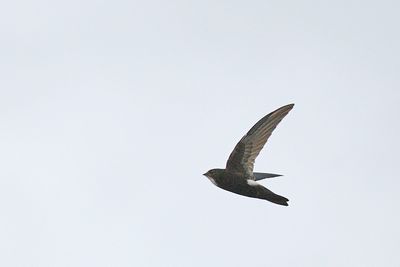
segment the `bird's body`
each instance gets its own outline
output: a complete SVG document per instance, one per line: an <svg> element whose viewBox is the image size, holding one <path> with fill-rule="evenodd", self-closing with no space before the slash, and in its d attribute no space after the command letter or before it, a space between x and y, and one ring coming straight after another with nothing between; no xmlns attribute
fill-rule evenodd
<svg viewBox="0 0 400 267"><path fill-rule="evenodd" d="M244 177L239 174L230 173L224 169L212 169L212 178L208 177L215 185L225 190L241 195L243 195L248 197L264 199L280 205L287 205L287 199L274 193L263 186L254 180L253 177Z"/></svg>
<svg viewBox="0 0 400 267"><path fill-rule="evenodd" d="M262 173L254 173L253 170L255 159L265 144L272 132L282 119L293 108L294 104L290 104L282 107L270 113L257 122L239 142L231 154L229 158L225 169L213 169L204 174L212 183L221 188L234 193L250 197L264 199L277 204L287 206L288 199L274 193L257 182L256 181L261 179L281 176L276 174Z"/></svg>

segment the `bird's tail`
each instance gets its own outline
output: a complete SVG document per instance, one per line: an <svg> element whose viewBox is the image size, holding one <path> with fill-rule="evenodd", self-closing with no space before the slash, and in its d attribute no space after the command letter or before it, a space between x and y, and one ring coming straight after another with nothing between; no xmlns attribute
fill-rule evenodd
<svg viewBox="0 0 400 267"><path fill-rule="evenodd" d="M276 194L271 191L263 186L261 186L257 189L261 190L259 192L259 197L266 200L279 205L288 206L288 199L282 196Z"/></svg>
<svg viewBox="0 0 400 267"><path fill-rule="evenodd" d="M288 206L288 203L286 202L290 201L286 198L282 196L275 194L268 194L270 195L266 195L264 199L279 205Z"/></svg>

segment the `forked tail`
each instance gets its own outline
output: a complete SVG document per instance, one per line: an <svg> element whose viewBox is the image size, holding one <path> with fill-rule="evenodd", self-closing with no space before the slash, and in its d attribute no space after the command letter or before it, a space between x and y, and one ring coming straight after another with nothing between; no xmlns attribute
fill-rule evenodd
<svg viewBox="0 0 400 267"><path fill-rule="evenodd" d="M257 187L258 191L258 197L274 203L279 205L288 206L288 199L282 196L276 194L271 191L263 186L259 185L261 186Z"/></svg>

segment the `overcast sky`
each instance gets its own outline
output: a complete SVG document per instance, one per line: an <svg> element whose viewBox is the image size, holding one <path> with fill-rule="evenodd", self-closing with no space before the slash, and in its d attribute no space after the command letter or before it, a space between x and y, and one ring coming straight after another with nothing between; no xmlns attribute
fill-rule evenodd
<svg viewBox="0 0 400 267"><path fill-rule="evenodd" d="M395 1L175 1L76 0L68 1L18 1L3 2L0 14L0 265L12 267L115 266L200 266L400 266L400 164L399 160L400 112L400 32L399 3ZM256 161L255 171L285 174L279 178L265 180L261 183L273 191L290 199L289 208L233 194L217 188L202 174L212 168L223 167L233 147L258 119L275 109L293 102L296 106L277 128Z"/></svg>

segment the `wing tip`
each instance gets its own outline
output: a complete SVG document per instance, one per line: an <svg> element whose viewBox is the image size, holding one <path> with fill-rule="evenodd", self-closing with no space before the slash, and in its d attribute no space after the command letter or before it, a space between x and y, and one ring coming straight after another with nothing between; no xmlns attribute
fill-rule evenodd
<svg viewBox="0 0 400 267"><path fill-rule="evenodd" d="M295 103L292 103L288 104L282 107L282 108L286 108L291 109L295 106Z"/></svg>
<svg viewBox="0 0 400 267"><path fill-rule="evenodd" d="M269 114L269 115L272 114L276 113L285 114L284 116L292 110L295 104L294 103L290 103L292 104L289 104L282 106Z"/></svg>

